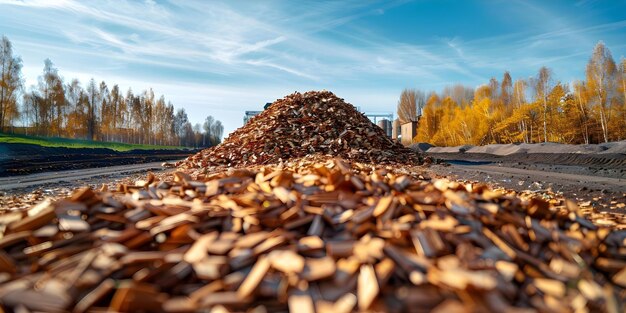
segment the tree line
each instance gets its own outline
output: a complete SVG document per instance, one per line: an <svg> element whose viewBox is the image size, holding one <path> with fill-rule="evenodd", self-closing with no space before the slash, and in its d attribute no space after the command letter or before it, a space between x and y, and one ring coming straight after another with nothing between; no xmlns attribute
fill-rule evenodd
<svg viewBox="0 0 626 313"><path fill-rule="evenodd" d="M116 83L111 87L104 81L97 83L93 78L83 87L77 78L65 83L58 70L50 59L45 60L42 74L38 78L38 85L25 89L21 73L22 61L20 57L13 54L12 44L7 37L3 36L0 42L0 132L12 132L19 128L26 134L53 137L62 137L141 144L164 145L176 145L190 147L204 147L216 145L220 142L223 134L223 124L212 116L208 116L202 125L198 124L192 125L184 108L175 110L174 105L162 96L157 97L151 88L139 93L134 93L130 87L125 93Z"/></svg>
<svg viewBox="0 0 626 313"><path fill-rule="evenodd" d="M552 70L542 66L534 77L513 81L509 72L505 72L501 80L493 78L486 84L473 89L462 85L447 86L441 93L431 92L427 95L422 90L404 89L397 106L399 123L419 120L417 137L413 138L413 142L427 142L440 146L452 146L465 144L480 145L496 143L520 143L555 142L571 144L585 144L624 140L626 136L626 61L623 57L617 65L609 49L600 41L595 47L586 66L585 79L570 84L555 80Z"/></svg>

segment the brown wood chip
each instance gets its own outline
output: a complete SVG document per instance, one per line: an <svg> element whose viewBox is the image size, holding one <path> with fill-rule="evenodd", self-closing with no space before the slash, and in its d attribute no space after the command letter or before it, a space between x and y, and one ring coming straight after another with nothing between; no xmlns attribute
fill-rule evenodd
<svg viewBox="0 0 626 313"><path fill-rule="evenodd" d="M237 291L237 296L242 299L249 297L255 290L259 285L265 276L270 267L270 263L266 256L261 256L257 261L250 272Z"/></svg>
<svg viewBox="0 0 626 313"><path fill-rule="evenodd" d="M36 214L25 218L21 220L9 224L8 228L13 232L17 232L29 230L35 230L45 225L51 221L56 217L55 210L53 207L48 207L43 209Z"/></svg>
<svg viewBox="0 0 626 313"><path fill-rule="evenodd" d="M78 313L82 312L86 312L99 301L109 294L113 290L115 286L114 280L110 279L106 279L90 292L81 299L74 307L73 312Z"/></svg>
<svg viewBox="0 0 626 313"><path fill-rule="evenodd" d="M314 313L315 309L311 298L308 294L300 293L295 293L290 295L288 299L289 311L291 312Z"/></svg>
<svg viewBox="0 0 626 313"><path fill-rule="evenodd" d="M305 261L303 257L296 253L290 250L273 250L268 256L271 266L276 269L287 274L294 273L301 273L303 270L305 265Z"/></svg>
<svg viewBox="0 0 626 313"><path fill-rule="evenodd" d="M184 260L189 263L194 263L199 261L203 259L208 256L208 249L210 244L217 238L218 234L216 233L210 233L202 236L197 239L188 251L184 254Z"/></svg>
<svg viewBox="0 0 626 313"><path fill-rule="evenodd" d="M358 306L360 310L367 310L372 304L374 300L377 296L379 292L379 286L377 281L375 272L374 268L370 265L362 265L359 272L358 281L357 294L358 302Z"/></svg>
<svg viewBox="0 0 626 313"><path fill-rule="evenodd" d="M322 279L333 276L336 270L336 266L335 262L332 258L328 257L324 257L322 258L308 258L306 261L303 274L302 275L303 278L308 281L314 281Z"/></svg>

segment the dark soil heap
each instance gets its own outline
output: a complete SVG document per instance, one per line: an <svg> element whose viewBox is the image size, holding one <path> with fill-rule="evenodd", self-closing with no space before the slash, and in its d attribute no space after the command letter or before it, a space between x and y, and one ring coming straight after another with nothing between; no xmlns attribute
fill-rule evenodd
<svg viewBox="0 0 626 313"><path fill-rule="evenodd" d="M232 166L239 166L281 163L279 162L314 154L338 156L351 161L385 164L419 164L419 157L416 153L389 139L381 128L375 125L365 116L352 106L328 91L311 91L303 94L295 93L276 101L267 109L231 134L222 144L202 151L186 160L182 165L189 168L225 165Z"/></svg>

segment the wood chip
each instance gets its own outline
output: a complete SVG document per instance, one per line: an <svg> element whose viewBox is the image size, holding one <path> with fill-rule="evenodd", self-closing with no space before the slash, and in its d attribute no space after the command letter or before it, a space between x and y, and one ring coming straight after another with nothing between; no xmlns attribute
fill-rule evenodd
<svg viewBox="0 0 626 313"><path fill-rule="evenodd" d="M541 291L552 296L557 297L564 297L566 290L566 286L561 282L557 280L550 279L544 278L535 278L534 281L534 285Z"/></svg>
<svg viewBox="0 0 626 313"><path fill-rule="evenodd" d="M304 258L298 254L290 250L275 250L268 254L269 261L272 267L280 271L288 274L293 273L300 273L304 270L305 262Z"/></svg>
<svg viewBox="0 0 626 313"><path fill-rule="evenodd" d="M89 293L82 298L74 307L73 312L79 313L86 312L99 301L109 294L113 290L115 286L114 280L110 279L106 279L95 288Z"/></svg>
<svg viewBox="0 0 626 313"><path fill-rule="evenodd" d="M11 223L8 228L13 232L19 232L29 230L35 230L45 225L51 221L56 217L55 210L53 207L46 207L40 211L36 214L25 218L21 220Z"/></svg>
<svg viewBox="0 0 626 313"><path fill-rule="evenodd" d="M378 217L385 213L390 207L393 200L393 197L389 196L384 196L386 197L381 198L377 204L372 214L376 217Z"/></svg>
<svg viewBox="0 0 626 313"><path fill-rule="evenodd" d="M237 294L238 298L243 299L251 296L256 289L259 285L266 274L270 267L270 263L266 256L261 256L257 261L253 267L251 271L238 289Z"/></svg>
<svg viewBox="0 0 626 313"><path fill-rule="evenodd" d="M332 258L328 257L321 258L308 258L306 261L303 274L302 275L303 278L308 281L315 281L333 276L335 274L336 268L335 262Z"/></svg>
<svg viewBox="0 0 626 313"><path fill-rule="evenodd" d="M379 292L379 286L377 281L375 272L374 268L370 265L362 265L359 272L358 281L357 293L358 303L359 309L363 311L368 309L372 304Z"/></svg>
<svg viewBox="0 0 626 313"><path fill-rule="evenodd" d="M211 243L218 237L217 233L210 233L202 236L196 240L190 249L186 252L184 256L184 260L189 263L193 263L198 262L208 256L208 248Z"/></svg>
<svg viewBox="0 0 626 313"><path fill-rule="evenodd" d="M309 295L302 293L294 294L290 295L288 300L289 310L291 312L314 313L315 309L311 298Z"/></svg>

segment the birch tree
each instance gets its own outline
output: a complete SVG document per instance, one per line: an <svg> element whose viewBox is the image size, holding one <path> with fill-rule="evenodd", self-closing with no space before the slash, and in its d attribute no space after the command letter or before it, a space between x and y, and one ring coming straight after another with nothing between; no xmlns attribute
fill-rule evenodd
<svg viewBox="0 0 626 313"><path fill-rule="evenodd" d="M605 142L609 142L609 128L608 126L610 118L611 110L610 106L614 91L614 87L616 72L616 65L609 50L605 46L603 42L599 42L595 47L592 55L586 67L586 76L587 84L591 98L595 105L600 121L603 139Z"/></svg>
<svg viewBox="0 0 626 313"><path fill-rule="evenodd" d="M12 45L8 38L3 36L0 41L0 132L4 130L6 127L11 126L13 121L19 117L18 104L18 95L19 91L22 87L21 70L22 66L22 62L21 58L13 55Z"/></svg>
<svg viewBox="0 0 626 313"><path fill-rule="evenodd" d="M550 92L552 88L552 73L550 69L542 65L534 81L535 95L535 100L542 105L543 127L543 137L544 143L548 141L547 127L548 104L548 97Z"/></svg>

